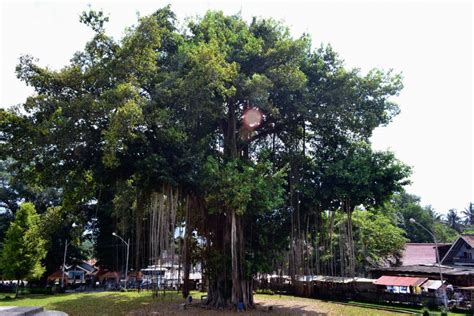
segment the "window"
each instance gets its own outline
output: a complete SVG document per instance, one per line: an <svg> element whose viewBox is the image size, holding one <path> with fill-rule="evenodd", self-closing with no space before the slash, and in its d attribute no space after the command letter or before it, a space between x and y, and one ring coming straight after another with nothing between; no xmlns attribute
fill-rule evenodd
<svg viewBox="0 0 474 316"><path fill-rule="evenodd" d="M463 255L462 258L465 259L470 259L471 261L472 257L472 253L470 252L465 251L464 253L463 251Z"/></svg>

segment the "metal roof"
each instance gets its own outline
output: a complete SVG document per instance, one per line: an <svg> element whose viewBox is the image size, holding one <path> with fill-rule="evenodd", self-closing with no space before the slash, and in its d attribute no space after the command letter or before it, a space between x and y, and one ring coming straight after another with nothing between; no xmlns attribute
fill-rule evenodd
<svg viewBox="0 0 474 316"><path fill-rule="evenodd" d="M418 286L422 284L428 280L427 278L407 277L391 276L383 276L373 282L377 285L394 286Z"/></svg>
<svg viewBox="0 0 474 316"><path fill-rule="evenodd" d="M425 282L421 287L427 289L436 290L440 288L442 284L440 280L429 280Z"/></svg>
<svg viewBox="0 0 474 316"><path fill-rule="evenodd" d="M387 272L394 272L406 274L433 274L438 275L440 271L444 274L452 276L463 276L474 275L474 267L450 266L440 265L442 266L437 265L417 265L396 267L386 268L381 268L371 270L373 271L377 271L382 273Z"/></svg>
<svg viewBox="0 0 474 316"><path fill-rule="evenodd" d="M431 264L436 263L436 258L435 243L407 243L403 252L401 260L403 266L418 264Z"/></svg>

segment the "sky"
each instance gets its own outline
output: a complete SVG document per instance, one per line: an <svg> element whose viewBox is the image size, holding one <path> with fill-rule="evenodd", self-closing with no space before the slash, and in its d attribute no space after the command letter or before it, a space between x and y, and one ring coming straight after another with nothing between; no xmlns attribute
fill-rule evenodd
<svg viewBox="0 0 474 316"><path fill-rule="evenodd" d="M92 35L91 31L79 22L79 14L90 6L94 9L101 9L111 17L106 29L116 40L123 36L125 28L136 23L138 14L144 16L169 3L181 23L185 18L201 15L208 10L222 10L228 14L240 13L248 21L253 17L272 17L283 22L290 27L293 37L306 33L311 34L314 48L330 43L349 68L360 68L363 74L373 68L391 69L404 75L404 90L393 100L399 104L401 112L387 127L377 127L371 140L376 150L393 150L398 158L413 168L412 184L405 189L410 193L420 196L423 205L432 205L437 212L445 213L450 209L462 210L474 199L473 96L473 7L471 1L288 1L204 1L186 1L7 1L1 1L0 106L6 107L24 102L32 90L16 78L14 70L20 56L27 54L39 58L39 64L58 70L68 63L74 52L81 50Z"/></svg>

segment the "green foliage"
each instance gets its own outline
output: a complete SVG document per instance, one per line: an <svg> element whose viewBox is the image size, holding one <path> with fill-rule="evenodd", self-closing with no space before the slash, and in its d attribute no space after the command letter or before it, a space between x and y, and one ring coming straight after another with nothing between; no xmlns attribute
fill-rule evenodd
<svg viewBox="0 0 474 316"><path fill-rule="evenodd" d="M379 266L386 262L395 262L401 255L407 240L404 236L404 231L393 223L392 218L382 213L371 210L363 210L357 209L353 215L353 222L355 233L355 243L358 250L357 258L360 265L365 268L372 266Z"/></svg>
<svg viewBox="0 0 474 316"><path fill-rule="evenodd" d="M464 224L469 225L474 225L474 203L470 202L468 206L462 212L463 217L464 215Z"/></svg>
<svg viewBox="0 0 474 316"><path fill-rule="evenodd" d="M273 210L281 205L283 201L282 197L285 174L284 170L272 173L272 164L267 161L259 162L255 164L250 162L243 162L239 160L230 161L226 163L220 163L210 156L205 166L205 180L203 184L207 191L206 200L212 212L220 213L219 212L235 210L238 215L244 215L249 209L256 214Z"/></svg>
<svg viewBox="0 0 474 316"><path fill-rule="evenodd" d="M373 152L368 144L364 143L360 143L348 148L347 156L330 164L327 169L326 176L329 182L328 189L334 191L333 194L341 200L350 199L353 206L363 204L366 206L375 205L380 205L395 192L400 192L404 186L410 182L407 179L411 172L410 168L397 160L392 152Z"/></svg>
<svg viewBox="0 0 474 316"><path fill-rule="evenodd" d="M129 84L121 84L114 90L108 92L107 97L113 99L118 106L116 110L112 115L110 119L110 123L107 129L103 132L105 141L103 162L108 167L116 167L120 164L116 155L126 152L128 148L126 144L134 140L140 136L136 131L140 124L143 124L143 114L140 105L140 98L136 89L136 88Z"/></svg>
<svg viewBox="0 0 474 316"><path fill-rule="evenodd" d="M424 307L422 310L422 315L425 316L430 316L430 312L428 308Z"/></svg>
<svg viewBox="0 0 474 316"><path fill-rule="evenodd" d="M272 19L254 19L249 25L238 15L227 16L220 12L209 11L203 17L190 19L185 30L178 30L175 16L168 6L139 19L137 25L129 28L122 39L116 40L106 35L105 24L108 19L103 13L91 10L82 14L81 22L91 27L95 34L82 51L75 54L69 65L57 71L38 66L32 56L21 57L16 76L36 90L18 110L0 110L1 154L15 162L8 169L14 179L41 193L48 188L58 195L43 207L45 231L53 240L50 247L60 249L61 245L53 242L71 237L54 218L74 218L86 223L97 216L96 253L104 266L114 266L111 232L117 230L129 234L140 232L148 196L166 186L172 186L199 199L206 211L193 214L199 232L216 236L222 227L216 227L215 217L234 211L241 217L244 227L246 273L272 270L273 260L291 243L289 236L304 229L304 219L323 212L340 210L342 202L348 203L352 210L356 205L380 206L407 183L410 170L389 152L376 152L371 149L369 139L375 127L388 124L399 108L391 100L402 88L401 75L376 69L363 76L358 69L348 69L329 45L312 51L309 35L292 38L287 27ZM358 219L361 228L379 236L379 225L390 225L388 217L370 212ZM223 271L229 264L225 249L214 250L208 252L209 269ZM361 244L377 248L369 257L376 262L389 255L389 250L368 235L361 236ZM241 121L248 108L258 109L262 114L262 123L249 130ZM396 251L400 248L399 230L390 226L392 241L386 243ZM316 242L328 237L326 232L305 232Z"/></svg>
<svg viewBox="0 0 474 316"><path fill-rule="evenodd" d="M453 242L458 238L459 234L457 231L451 228L447 225L444 223L439 221L435 221L433 224L432 231L433 233L436 237L438 242L448 243L452 243Z"/></svg>
<svg viewBox="0 0 474 316"><path fill-rule="evenodd" d="M5 278L9 278L17 280L28 279L37 279L43 274L44 268L41 263L46 254L45 245L45 241L42 237L38 224L39 218L32 203L22 203L16 214L15 220L11 224L7 231L3 246L2 254L0 258L0 265L2 273Z"/></svg>
<svg viewBox="0 0 474 316"><path fill-rule="evenodd" d="M430 206L422 207L420 204L420 199L419 197L402 192L402 193L395 195L391 201L391 206L398 214L399 221L398 226L406 232L406 236L411 242L428 243L432 243L433 239L427 232L416 225L409 222L410 218L416 219L414 220L434 233L438 242L451 242L457 238L457 232L443 222L441 216L435 213Z"/></svg>
<svg viewBox="0 0 474 316"><path fill-rule="evenodd" d="M456 210L452 209L450 209L446 217L447 221L447 223L451 229L457 231L457 232L461 232L462 228L461 219L457 213Z"/></svg>

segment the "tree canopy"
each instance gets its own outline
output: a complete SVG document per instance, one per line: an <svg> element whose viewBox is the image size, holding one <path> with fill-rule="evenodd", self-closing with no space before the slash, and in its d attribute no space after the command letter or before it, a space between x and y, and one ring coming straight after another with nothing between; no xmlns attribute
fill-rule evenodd
<svg viewBox="0 0 474 316"><path fill-rule="evenodd" d="M94 30L95 36L63 69L55 70L39 66L34 58L23 55L17 68L17 76L36 91L19 108L0 111L0 153L12 161L9 169L17 181L39 190L49 190L59 195L49 206L59 206L65 217L72 217L95 233L96 255L102 265L118 268L118 248L109 247L117 242L110 234L115 231L132 238L133 265L137 270L167 254L178 254L173 233L182 222L187 226L186 245L191 245L191 231L200 236L203 246L202 259L209 282L208 304L218 306L241 302L253 306L251 278L255 273L284 267L293 276L310 270L335 274L337 270L352 275L358 270L358 245L377 242L362 238L355 244L352 229L352 214L356 206L380 206L406 184L411 170L389 152L378 152L371 149L370 138L374 129L389 123L399 110L393 99L402 88L401 76L393 72L376 69L364 74L359 69L348 69L329 45L313 49L308 34L294 39L286 26L272 19L253 19L249 24L239 16L210 11L180 27L170 7L165 7L148 16L140 18L136 26L128 28L124 37L117 41L106 34L107 19L102 12L84 12L80 20ZM348 214L339 226L350 246L340 243L341 253L347 252L348 262L334 255L335 213ZM377 231L362 214L356 219L364 230ZM390 253L381 249L371 255L375 261ZM290 258L287 267L269 258ZM402 239L398 237L393 241L398 248ZM187 267L192 255L184 255ZM386 219L376 217L381 224Z"/></svg>
<svg viewBox="0 0 474 316"><path fill-rule="evenodd" d="M38 223L40 219L32 203L23 203L16 213L15 220L12 222L7 230L0 259L0 271L4 277L20 281L24 279L36 279L42 276L44 269L42 262L46 254L45 245L45 241L41 236ZM16 295L18 297L18 285Z"/></svg>

